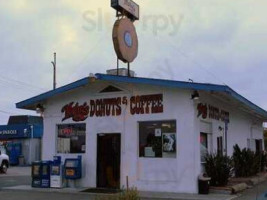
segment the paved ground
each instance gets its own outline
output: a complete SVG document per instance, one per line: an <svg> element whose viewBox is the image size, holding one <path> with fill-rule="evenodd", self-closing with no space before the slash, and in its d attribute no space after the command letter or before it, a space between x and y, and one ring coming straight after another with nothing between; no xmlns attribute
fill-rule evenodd
<svg viewBox="0 0 267 200"><path fill-rule="evenodd" d="M0 190L0 199L15 200L49 200L81 200L100 200L100 196L98 195L82 193L72 193L52 192L28 191L22 190L24 191L14 190ZM229 200L233 197L229 198L224 196L218 195L198 196L200 195L185 195L167 196L165 194L164 198L150 197L144 197L140 199L143 200L194 200ZM108 195L106 199L110 199L108 197Z"/></svg>
<svg viewBox="0 0 267 200"><path fill-rule="evenodd" d="M14 167L10 166L12 167L8 168L8 170L6 174L0 174L0 178L4 177L15 176L31 176L31 167Z"/></svg>
<svg viewBox="0 0 267 200"><path fill-rule="evenodd" d="M261 184L251 189L249 189L243 192L240 197L239 197L233 200L267 200L267 196L266 198L265 195L267 192L267 181L266 181Z"/></svg>
<svg viewBox="0 0 267 200"><path fill-rule="evenodd" d="M0 174L0 188L9 187L20 185L29 185L31 184L30 169L31 171L30 167L12 167L8 169L7 174Z"/></svg>
<svg viewBox="0 0 267 200"><path fill-rule="evenodd" d="M0 174L0 199L15 200L52 200L86 200L99 200L99 195L85 193L81 193L77 190L66 188L61 190L55 189L36 189L31 187L30 167L14 167L9 169L7 174ZM147 193L142 193L142 200L160 200L164 199L187 200L231 200L236 196L224 195L213 194L207 195L190 195L163 193L149 193L145 192ZM255 188L245 192L242 197L237 198L236 200L254 200L256 196ZM267 190L267 182L259 186L259 194L261 194ZM267 199L258 199L256 200L267 200Z"/></svg>
<svg viewBox="0 0 267 200"><path fill-rule="evenodd" d="M4 200L4 199L9 200L94 200L96 199L92 196L89 196L85 194L81 194L55 193L36 192L30 191L32 192L26 191L0 191L0 198Z"/></svg>

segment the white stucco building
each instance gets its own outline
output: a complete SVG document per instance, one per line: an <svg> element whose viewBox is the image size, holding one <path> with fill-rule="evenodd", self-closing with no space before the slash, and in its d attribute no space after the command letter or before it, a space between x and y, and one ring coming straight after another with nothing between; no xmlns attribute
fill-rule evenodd
<svg viewBox="0 0 267 200"><path fill-rule="evenodd" d="M140 191L157 191L187 193L198 193L197 179L202 170L201 157L205 151L226 153L232 155L234 145L238 144L241 148L250 148L254 150L263 150L263 123L267 118L267 112L240 95L227 86L175 81L110 75L106 74L96 74L95 77L87 77L78 81L15 104L18 108L36 110L37 107L42 108L44 120L44 129L42 151L42 159L47 160L52 159L54 155L61 155L63 159L82 155L83 167L82 179L78 180L76 184L85 187L109 187L116 188L126 186L126 181L128 176L129 185L137 187ZM195 98L199 94L199 100L192 99L192 94Z"/></svg>

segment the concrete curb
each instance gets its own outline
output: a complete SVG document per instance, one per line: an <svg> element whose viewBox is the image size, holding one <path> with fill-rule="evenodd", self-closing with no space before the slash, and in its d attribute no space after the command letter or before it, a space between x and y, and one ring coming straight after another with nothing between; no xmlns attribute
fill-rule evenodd
<svg viewBox="0 0 267 200"><path fill-rule="evenodd" d="M230 200L235 198L237 196L231 195L216 194L202 195L187 194L165 193L145 192L139 192L139 195L141 199L148 199L169 200ZM45 189L39 188L32 188L31 186L27 185L23 185L19 186L2 188L1 190L3 190L15 192L28 192L53 193L72 194L87 195L88 197L95 198L102 196L110 196L113 194L86 193L80 192L85 189L83 188L76 189L68 188L59 189L47 188L43 188Z"/></svg>
<svg viewBox="0 0 267 200"><path fill-rule="evenodd" d="M266 179L266 177L260 177L256 178L250 179L248 183L250 184L248 185L253 185L254 186L265 181Z"/></svg>
<svg viewBox="0 0 267 200"><path fill-rule="evenodd" d="M232 193L232 188L223 189L217 188L210 188L210 193L213 194L218 194L231 195Z"/></svg>
<svg viewBox="0 0 267 200"><path fill-rule="evenodd" d="M259 184L267 180L267 174L265 174L261 177L256 177L251 179L245 183L242 183L232 186L232 194L235 194L243 191Z"/></svg>
<svg viewBox="0 0 267 200"><path fill-rule="evenodd" d="M242 183L232 186L232 194L236 194L237 193L245 190L248 189L248 185L245 183Z"/></svg>

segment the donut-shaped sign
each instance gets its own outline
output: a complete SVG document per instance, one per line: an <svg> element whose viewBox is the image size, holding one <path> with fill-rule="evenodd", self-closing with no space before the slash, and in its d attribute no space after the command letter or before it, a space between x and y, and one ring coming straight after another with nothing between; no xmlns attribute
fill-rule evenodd
<svg viewBox="0 0 267 200"><path fill-rule="evenodd" d="M138 52L138 40L136 30L131 20L127 18L123 18L116 21L113 28L113 40L114 48L118 58L124 62L126 63L130 63L134 61L134 60L137 56Z"/></svg>

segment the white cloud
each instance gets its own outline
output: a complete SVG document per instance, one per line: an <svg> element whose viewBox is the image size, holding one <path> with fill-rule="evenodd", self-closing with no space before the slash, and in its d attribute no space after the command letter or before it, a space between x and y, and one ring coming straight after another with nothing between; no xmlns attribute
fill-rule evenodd
<svg viewBox="0 0 267 200"><path fill-rule="evenodd" d="M265 10L267 6L267 0L249 0L194 0L135 0L140 4L141 12L141 18L136 24L140 44L139 55L131 67L141 76L151 76L183 80L192 78L196 81L221 83L225 82L256 103L267 109L260 87L267 91L267 88L261 84L265 78L262 74L266 74L266 70L263 66L267 64L265 43L267 39L267 14ZM115 18L115 12L110 6L110 1L104 0L56 0L0 0L0 20L1 30L0 34L1 40L0 71L4 76L23 81L47 89L52 88L52 67L53 53L57 51L58 77L58 86L65 84L86 76L91 72L104 72L109 68L114 68L116 64L116 57L113 49L111 36L112 28ZM17 113L14 103L37 94L28 87L23 85L19 88L0 80L0 88L5 91L6 95L0 105L0 110L5 108L12 112ZM0 113L0 123L5 123L8 115ZM244 86L251 78L253 73L254 82L248 87Z"/></svg>

